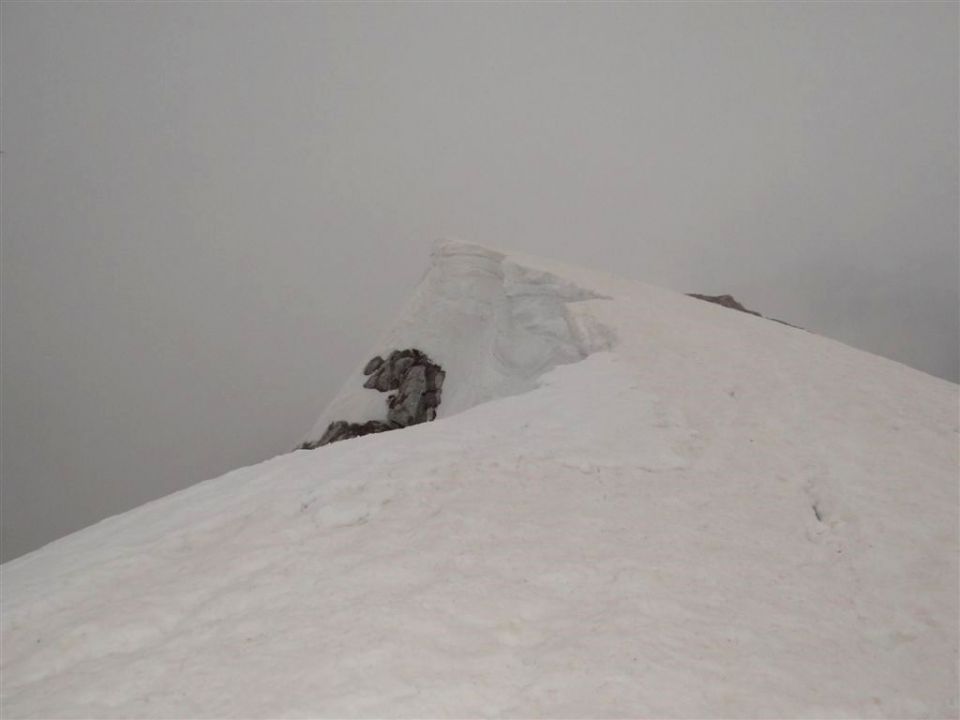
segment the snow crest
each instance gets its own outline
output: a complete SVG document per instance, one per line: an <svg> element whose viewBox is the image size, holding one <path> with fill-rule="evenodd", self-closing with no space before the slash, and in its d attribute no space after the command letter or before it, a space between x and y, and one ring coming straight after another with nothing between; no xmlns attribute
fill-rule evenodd
<svg viewBox="0 0 960 720"><path fill-rule="evenodd" d="M548 272L523 266L494 251L474 244L447 241L436 244L429 269L400 317L371 354L387 353L396 348L416 347L435 359L447 372L442 403L437 417L447 417L487 401L532 390L544 373L559 365L577 362L597 351L609 350L614 345L614 334L587 313L579 311L577 304L606 298ZM361 423L382 417L383 397L375 391L363 388L363 368L359 365L332 403L326 408L306 440L313 441L320 437L333 420Z"/></svg>

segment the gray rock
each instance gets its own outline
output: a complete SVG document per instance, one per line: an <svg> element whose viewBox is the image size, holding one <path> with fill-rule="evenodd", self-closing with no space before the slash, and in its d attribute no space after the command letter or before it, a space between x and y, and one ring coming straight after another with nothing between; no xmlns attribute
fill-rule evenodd
<svg viewBox="0 0 960 720"><path fill-rule="evenodd" d="M803 330L803 328L778 319L765 316L744 306L731 295L727 294L714 296L695 293L688 293L688 296L752 315L769 320L798 329Z"/></svg>
<svg viewBox="0 0 960 720"><path fill-rule="evenodd" d="M387 414L388 421L405 426L425 421L423 397L427 389L426 372L424 365L414 365L404 373L404 378L392 403Z"/></svg>
<svg viewBox="0 0 960 720"><path fill-rule="evenodd" d="M340 439L344 439L349 433L349 424L345 421L335 421L330 424L325 432L318 441L318 445L324 445Z"/></svg>
<svg viewBox="0 0 960 720"><path fill-rule="evenodd" d="M380 367L385 361L379 356L374 356L366 365L363 370L363 374L366 376L370 375Z"/></svg>
<svg viewBox="0 0 960 720"><path fill-rule="evenodd" d="M399 357L393 364L392 371L399 381L401 380L403 376L414 364L414 358L410 357Z"/></svg>
<svg viewBox="0 0 960 720"><path fill-rule="evenodd" d="M386 392L392 389L391 385L393 380L389 364L384 364L367 379L364 384L365 388L375 389L382 392Z"/></svg>
<svg viewBox="0 0 960 720"><path fill-rule="evenodd" d="M441 391L446 373L423 352L413 348L392 351L385 360L380 356L373 357L362 370L367 377L363 387L384 392L397 391L387 397L387 415L385 421L373 420L364 423L332 422L319 440L305 443L300 447L310 449L341 440L405 427L434 420L441 400Z"/></svg>

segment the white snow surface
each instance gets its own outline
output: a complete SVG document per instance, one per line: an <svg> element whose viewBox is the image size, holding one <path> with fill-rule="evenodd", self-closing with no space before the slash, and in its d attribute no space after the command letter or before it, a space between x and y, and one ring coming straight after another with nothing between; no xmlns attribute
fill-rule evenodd
<svg viewBox="0 0 960 720"><path fill-rule="evenodd" d="M421 287L375 354L399 347L422 348L448 370L438 421L285 455L201 484L112 518L2 565L2 707L3 717L727 717L956 717L958 710L958 386L810 333L645 285L461 244L439 246ZM384 394L361 390L359 369L310 435L315 436L331 420L383 415Z"/></svg>
<svg viewBox="0 0 960 720"><path fill-rule="evenodd" d="M307 440L317 440L333 420L360 422L386 419L386 395L376 390L363 388L363 368L370 356L413 346L427 353L447 373L437 414L441 419L492 399L531 390L544 372L560 364L583 360L589 353L610 348L613 340L609 330L588 313L578 313L574 303L601 297L554 274L515 262L501 253L474 244L451 241L436 244L429 269L399 319L358 367L316 423Z"/></svg>

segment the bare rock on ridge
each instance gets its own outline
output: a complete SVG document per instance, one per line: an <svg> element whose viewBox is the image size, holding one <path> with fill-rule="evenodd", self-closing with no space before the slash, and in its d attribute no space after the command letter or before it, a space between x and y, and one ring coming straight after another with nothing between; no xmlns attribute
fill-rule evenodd
<svg viewBox="0 0 960 720"><path fill-rule="evenodd" d="M300 449L312 449L337 441L405 427L433 420L440 402L445 372L422 351L413 348L392 351L385 361L381 356L374 356L365 366L363 372L367 377L363 387L384 392L396 391L386 399L388 409L385 421L374 420L363 423L350 423L342 420L331 422L324 433L317 441L304 443Z"/></svg>

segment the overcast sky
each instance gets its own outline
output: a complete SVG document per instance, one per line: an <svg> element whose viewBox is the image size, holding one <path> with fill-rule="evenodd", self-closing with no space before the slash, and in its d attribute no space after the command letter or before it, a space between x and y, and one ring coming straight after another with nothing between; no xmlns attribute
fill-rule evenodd
<svg viewBox="0 0 960 720"><path fill-rule="evenodd" d="M958 376L958 12L956 3L519 4L41 3L2 3L2 523L5 560L115 512L294 447L355 364L363 360L423 271L432 240L447 235L579 263L686 292L730 292L751 308L955 381Z"/></svg>

